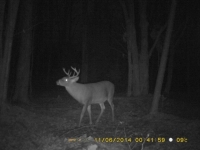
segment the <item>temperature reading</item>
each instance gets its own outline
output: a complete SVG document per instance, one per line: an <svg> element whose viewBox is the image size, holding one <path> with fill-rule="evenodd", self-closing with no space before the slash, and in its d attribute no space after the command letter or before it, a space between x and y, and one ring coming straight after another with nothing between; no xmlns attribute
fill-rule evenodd
<svg viewBox="0 0 200 150"><path fill-rule="evenodd" d="M185 142L186 143L187 142L187 138L182 137L178 137L177 139L176 137L176 142L182 143Z"/></svg>

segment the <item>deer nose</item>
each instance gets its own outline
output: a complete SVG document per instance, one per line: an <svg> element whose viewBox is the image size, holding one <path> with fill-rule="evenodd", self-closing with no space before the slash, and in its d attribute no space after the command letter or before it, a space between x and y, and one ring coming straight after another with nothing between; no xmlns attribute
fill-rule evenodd
<svg viewBox="0 0 200 150"><path fill-rule="evenodd" d="M59 80L55 83L58 85L60 85Z"/></svg>

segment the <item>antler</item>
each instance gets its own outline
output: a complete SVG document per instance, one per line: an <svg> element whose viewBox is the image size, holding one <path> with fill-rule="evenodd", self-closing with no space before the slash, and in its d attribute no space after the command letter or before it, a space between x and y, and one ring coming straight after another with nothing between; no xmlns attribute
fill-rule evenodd
<svg viewBox="0 0 200 150"><path fill-rule="evenodd" d="M71 73L70 71L66 72L64 67L63 69L64 73L69 77L70 77Z"/></svg>
<svg viewBox="0 0 200 150"><path fill-rule="evenodd" d="M76 68L71 67L74 71L74 72L73 76L69 76L71 75L71 72L70 71L66 72L65 69L64 67L63 69L64 73L70 78L74 78L78 76L80 73L80 68L78 72L76 69ZM75 74L76 72L76 76Z"/></svg>
<svg viewBox="0 0 200 150"><path fill-rule="evenodd" d="M71 65L71 67L74 71L74 73L72 77L73 77L73 78L78 76L80 73L80 69L77 71L75 67L74 69ZM76 76L75 74L76 72ZM74 77L74 75L75 75L75 76Z"/></svg>

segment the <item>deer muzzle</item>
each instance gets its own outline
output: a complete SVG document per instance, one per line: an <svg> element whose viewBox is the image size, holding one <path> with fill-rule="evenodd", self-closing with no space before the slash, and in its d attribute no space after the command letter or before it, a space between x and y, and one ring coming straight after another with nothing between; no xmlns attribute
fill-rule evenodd
<svg viewBox="0 0 200 150"><path fill-rule="evenodd" d="M56 83L58 85L60 85L59 79Z"/></svg>

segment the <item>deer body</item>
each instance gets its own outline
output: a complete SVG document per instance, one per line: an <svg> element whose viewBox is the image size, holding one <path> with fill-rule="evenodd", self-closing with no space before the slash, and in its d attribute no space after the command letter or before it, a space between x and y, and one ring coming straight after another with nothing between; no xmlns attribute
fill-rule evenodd
<svg viewBox="0 0 200 150"><path fill-rule="evenodd" d="M114 105L112 101L113 101L114 89L114 84L108 81L103 81L95 83L83 84L77 83L78 79L79 79L78 75L80 72L81 71L77 72L75 68L71 68L78 74L76 76L70 77L70 73L66 73L64 69L64 71L68 76L69 77L64 77L61 79L57 81L57 85L64 86L65 88L72 97L76 100L83 105L83 107L80 118L79 125L80 127L82 119L86 110L88 111L90 120L90 124L92 124L91 113L91 104L99 104L101 108L101 111L96 121L96 123L98 123L105 109L104 101L105 103L106 99L109 103L111 107L112 111L112 121L114 121Z"/></svg>

